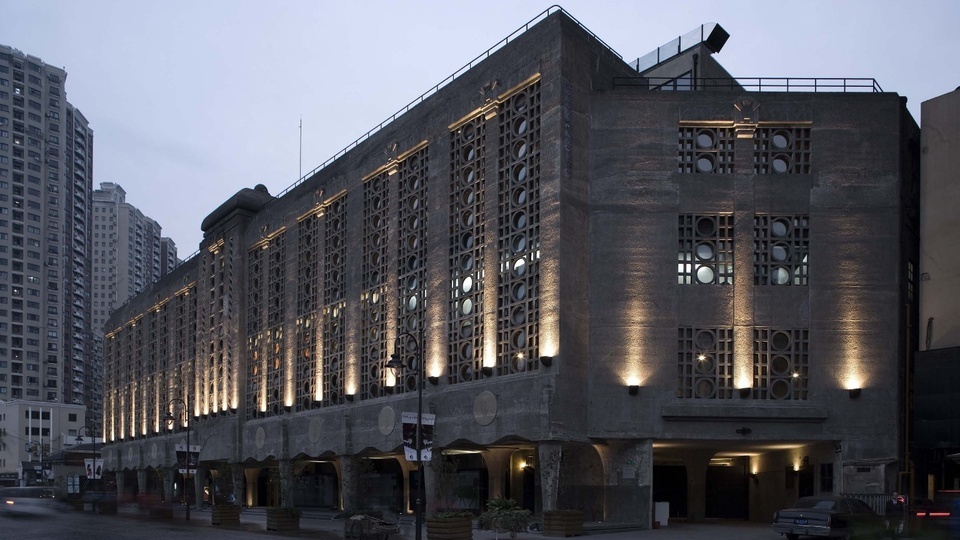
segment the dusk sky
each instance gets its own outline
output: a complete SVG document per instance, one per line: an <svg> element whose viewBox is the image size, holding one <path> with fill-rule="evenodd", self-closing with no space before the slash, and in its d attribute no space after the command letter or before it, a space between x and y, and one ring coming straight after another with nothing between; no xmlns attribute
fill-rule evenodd
<svg viewBox="0 0 960 540"><path fill-rule="evenodd" d="M117 182L127 191L127 201L161 224L164 236L173 237L183 258L198 249L202 219L241 188L263 183L275 195L298 180L300 168L299 123L302 116L302 169L305 174L550 6L549 2L491 0L483 2L437 1L200 1L0 0L0 42L67 70L67 99L84 113L94 131L94 189L102 182ZM732 35L716 59L736 77L874 77L884 90L907 96L909 109L919 124L921 102L957 89L960 81L956 51L960 50L960 0L767 1L570 1L561 6L630 62L705 22L719 23Z"/></svg>

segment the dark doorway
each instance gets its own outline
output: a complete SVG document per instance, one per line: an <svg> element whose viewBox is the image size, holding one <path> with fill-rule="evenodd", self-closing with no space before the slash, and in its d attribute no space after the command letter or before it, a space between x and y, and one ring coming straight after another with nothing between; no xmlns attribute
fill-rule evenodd
<svg viewBox="0 0 960 540"><path fill-rule="evenodd" d="M711 466L707 467L706 484L705 517L710 518L747 519L749 514L748 487L748 479L742 466L735 463L729 466Z"/></svg>
<svg viewBox="0 0 960 540"><path fill-rule="evenodd" d="M668 502L670 510L669 518L687 517L687 474L685 465L654 465L653 470L653 486L652 493L654 502Z"/></svg>
<svg viewBox="0 0 960 540"><path fill-rule="evenodd" d="M814 493L814 480L813 467L805 464L800 470L798 474L798 497L812 496Z"/></svg>
<svg viewBox="0 0 960 540"><path fill-rule="evenodd" d="M528 510L532 513L535 512L535 504L536 496L535 479L536 471L531 467L525 467L522 471L522 481L523 487L522 508Z"/></svg>

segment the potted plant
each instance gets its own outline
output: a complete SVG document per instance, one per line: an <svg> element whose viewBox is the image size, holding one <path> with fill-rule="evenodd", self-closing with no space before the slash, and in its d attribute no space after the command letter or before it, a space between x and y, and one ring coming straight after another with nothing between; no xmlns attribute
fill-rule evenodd
<svg viewBox="0 0 960 540"><path fill-rule="evenodd" d="M513 500L501 497L497 497L487 502L487 511L480 515L478 519L478 528L495 530L497 539L500 532L508 532L511 539L516 539L517 533L527 529L530 514L529 510L523 509Z"/></svg>
<svg viewBox="0 0 960 540"><path fill-rule="evenodd" d="M288 531L299 530L301 510L295 507L274 506L267 508L267 516L266 529L272 531Z"/></svg>
<svg viewBox="0 0 960 540"><path fill-rule="evenodd" d="M426 520L427 536L429 540L472 540L473 534L473 514L469 512L453 511L437 513Z"/></svg>
<svg viewBox="0 0 960 540"><path fill-rule="evenodd" d="M558 510L543 511L543 536L563 537L581 535L583 530L583 511L578 509L558 509Z"/></svg>

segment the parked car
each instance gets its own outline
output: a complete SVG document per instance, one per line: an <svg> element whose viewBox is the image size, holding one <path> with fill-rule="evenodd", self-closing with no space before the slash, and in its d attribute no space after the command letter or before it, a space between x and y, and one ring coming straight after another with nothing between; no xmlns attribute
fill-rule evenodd
<svg viewBox="0 0 960 540"><path fill-rule="evenodd" d="M813 496L799 498L794 504L775 513L773 520L773 530L784 535L787 540L796 540L802 536L811 536L824 538L840 538L846 540L857 538L878 538L884 533L885 527L884 519L876 514L871 507L859 499L835 496Z"/></svg>
<svg viewBox="0 0 960 540"><path fill-rule="evenodd" d="M29 486L27 487L11 487L0 489L0 505L2 505L2 512L11 515L47 515L56 513L59 505L55 499L53 488L38 486Z"/></svg>

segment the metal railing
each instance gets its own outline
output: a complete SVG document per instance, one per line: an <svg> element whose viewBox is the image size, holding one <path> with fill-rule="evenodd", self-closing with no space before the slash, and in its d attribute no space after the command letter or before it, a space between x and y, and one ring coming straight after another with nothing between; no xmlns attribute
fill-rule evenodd
<svg viewBox="0 0 960 540"><path fill-rule="evenodd" d="M799 77L741 77L739 78L696 78L686 90L702 90L731 89L753 91L784 92L863 92L882 93L882 89L874 78L821 78ZM614 77L614 87L633 87L657 90L662 86L676 79L667 77Z"/></svg>

